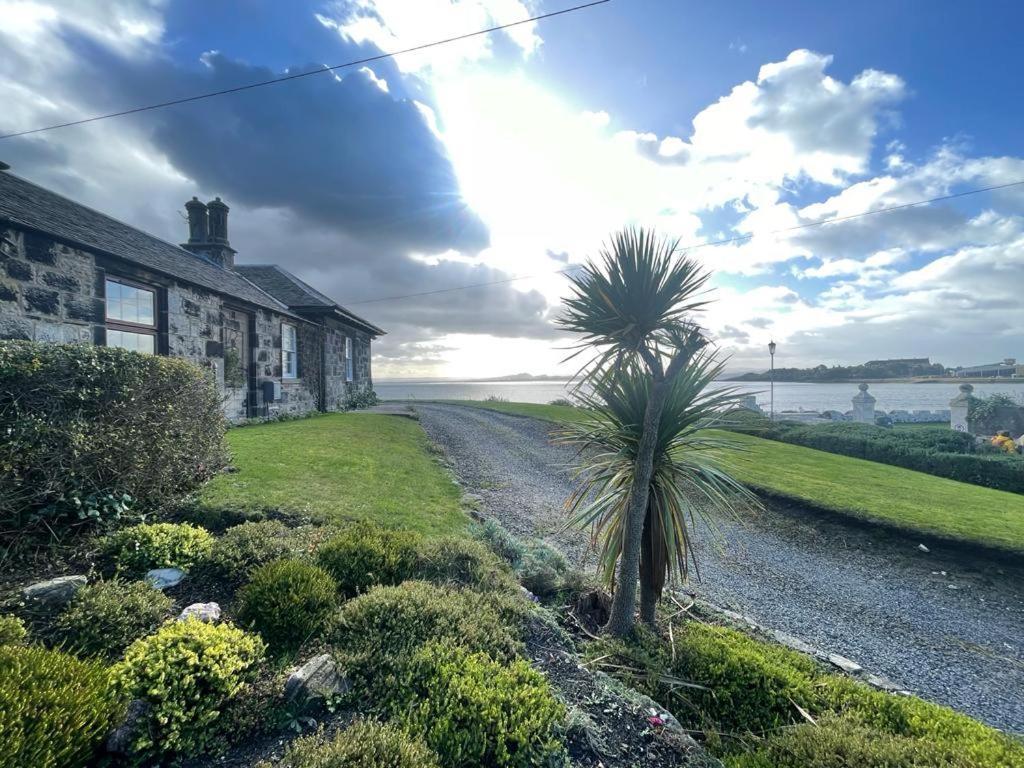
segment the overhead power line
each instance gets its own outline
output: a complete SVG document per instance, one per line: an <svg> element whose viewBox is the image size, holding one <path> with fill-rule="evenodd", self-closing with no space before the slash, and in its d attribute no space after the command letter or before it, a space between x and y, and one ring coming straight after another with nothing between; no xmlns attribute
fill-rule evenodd
<svg viewBox="0 0 1024 768"><path fill-rule="evenodd" d="M0 140L7 139L129 115L202 100L219 96L241 92L300 79L341 69L362 65L459 41L579 11L610 2L612 0L594 0L589 2L516 21L419 45L396 51L383 53L307 72L299 73L195 95L66 122L0 135Z"/></svg>
<svg viewBox="0 0 1024 768"><path fill-rule="evenodd" d="M910 208L1024 185L1024 179L1012 182L973 189L947 195L940 196L848 215L830 217L812 222L765 232L753 233L677 247L679 251L686 251L747 241L757 237L779 235L811 228ZM469 284L434 290L344 303L348 306L352 306L399 300L504 284L555 274L564 274L582 268L583 264L577 264L566 268L528 275L515 276L499 280Z"/></svg>

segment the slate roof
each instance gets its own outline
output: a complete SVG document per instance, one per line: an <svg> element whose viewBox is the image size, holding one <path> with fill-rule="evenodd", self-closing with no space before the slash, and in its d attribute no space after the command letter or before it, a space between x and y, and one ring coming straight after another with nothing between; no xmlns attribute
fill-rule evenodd
<svg viewBox="0 0 1024 768"><path fill-rule="evenodd" d="M236 265L236 270L267 292L286 304L294 311L307 310L318 310L331 311L342 319L375 335L385 335L383 330L349 311L290 272L277 265Z"/></svg>
<svg viewBox="0 0 1024 768"><path fill-rule="evenodd" d="M111 255L226 296L233 297L276 312L292 315L286 305L236 272L225 269L197 255L7 172L0 171L0 220L39 231L74 247L81 247Z"/></svg>

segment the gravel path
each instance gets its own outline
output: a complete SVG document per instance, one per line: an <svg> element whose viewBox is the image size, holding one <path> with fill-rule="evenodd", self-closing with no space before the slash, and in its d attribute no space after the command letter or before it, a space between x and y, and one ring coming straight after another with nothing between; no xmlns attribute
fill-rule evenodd
<svg viewBox="0 0 1024 768"><path fill-rule="evenodd" d="M703 598L853 660L931 700L954 707L999 728L1024 734L1024 564L968 559L948 547L929 543L930 552L920 552L916 538L824 519L810 510L776 507L741 521L719 520L720 543L716 545L705 531L697 548L702 580L689 586ZM564 521L562 505L572 486L567 466L572 460L572 452L550 444L548 423L471 407L417 403L425 432L446 450L467 490L482 496L484 510L520 536L542 536L580 564L587 563L587 535L580 531L558 532Z"/></svg>

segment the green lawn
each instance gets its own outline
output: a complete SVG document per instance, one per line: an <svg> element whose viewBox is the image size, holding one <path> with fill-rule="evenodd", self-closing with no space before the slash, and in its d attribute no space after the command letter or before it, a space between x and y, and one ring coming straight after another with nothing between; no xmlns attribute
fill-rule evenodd
<svg viewBox="0 0 1024 768"><path fill-rule="evenodd" d="M733 438L744 448L725 458L725 462L738 479L755 488L843 514L948 538L983 544L1015 551L1024 551L1024 496L954 481L898 467L839 455L742 434L721 432L721 437ZM572 419L573 408L521 403L458 402L465 404L554 421L565 420L566 411Z"/></svg>
<svg viewBox="0 0 1024 768"><path fill-rule="evenodd" d="M229 430L228 440L238 472L216 476L203 490L200 501L211 506L243 506L278 509L308 514L320 520L365 519L401 526L429 534L456 533L466 530L468 519L460 507L460 491L429 452L427 439L418 423L409 419L386 415L347 413Z"/></svg>

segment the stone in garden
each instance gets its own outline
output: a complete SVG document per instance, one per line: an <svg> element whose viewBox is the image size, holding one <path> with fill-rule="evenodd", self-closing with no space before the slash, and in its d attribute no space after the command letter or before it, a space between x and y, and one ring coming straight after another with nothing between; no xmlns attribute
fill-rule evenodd
<svg viewBox="0 0 1024 768"><path fill-rule="evenodd" d="M930 550L927 546L923 544L919 544L918 547L919 550L924 553L928 553L931 551Z"/></svg>
<svg viewBox="0 0 1024 768"><path fill-rule="evenodd" d="M161 590L175 586L183 580L186 574L182 570L175 568L162 568L148 571L145 576L145 580L152 586Z"/></svg>
<svg viewBox="0 0 1024 768"><path fill-rule="evenodd" d="M111 731L106 742L106 750L112 754L127 755L132 751L132 746L144 724L147 720L151 710L151 705L144 701L136 699L129 703L124 719L121 724Z"/></svg>
<svg viewBox="0 0 1024 768"><path fill-rule="evenodd" d="M30 585L23 590L23 595L27 601L41 603L49 607L59 607L68 603L79 589L87 584L87 577L83 575L72 575L59 577Z"/></svg>
<svg viewBox="0 0 1024 768"><path fill-rule="evenodd" d="M829 654L828 659L830 663L850 674L856 674L862 671L862 667L855 662L838 654Z"/></svg>
<svg viewBox="0 0 1024 768"><path fill-rule="evenodd" d="M184 621L190 618L196 618L203 622L210 623L218 621L221 616L221 609L218 603L214 602L207 603L195 603L184 608L178 617L178 621Z"/></svg>
<svg viewBox="0 0 1024 768"><path fill-rule="evenodd" d="M349 681L340 673L334 660L329 654L322 654L312 658L291 674L286 682L284 690L286 700L290 703L297 703L304 706L316 702L321 702L330 697L346 694L351 688Z"/></svg>

